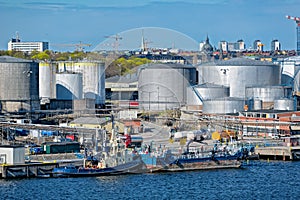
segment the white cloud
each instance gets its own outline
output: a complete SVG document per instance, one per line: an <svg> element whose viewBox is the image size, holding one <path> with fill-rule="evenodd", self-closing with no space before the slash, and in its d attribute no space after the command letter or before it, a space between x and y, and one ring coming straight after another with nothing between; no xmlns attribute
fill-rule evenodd
<svg viewBox="0 0 300 200"><path fill-rule="evenodd" d="M4 0L0 0L0 5L3 7L15 7L13 8L19 7L23 8L44 9L80 9L103 8L117 8L136 7L145 6L156 3L178 3L209 4L222 4L228 2L228 0L100 0L102 1L96 0L83 1L71 0L66 0L62 1L56 0L51 1L49 0L42 1L26 0L12 0L8 1Z"/></svg>

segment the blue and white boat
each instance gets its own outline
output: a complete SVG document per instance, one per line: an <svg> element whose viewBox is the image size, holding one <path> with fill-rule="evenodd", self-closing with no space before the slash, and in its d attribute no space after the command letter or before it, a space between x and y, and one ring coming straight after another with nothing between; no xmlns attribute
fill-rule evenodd
<svg viewBox="0 0 300 200"><path fill-rule="evenodd" d="M83 165L79 167L71 166L63 166L53 169L52 173L54 177L63 176L69 177L88 176L102 176L123 174L134 173L142 173L146 171L146 166L142 160L140 155L137 154L126 148L125 143L118 141L115 136L113 131L110 141L103 146L103 150L95 156L91 156L84 159Z"/></svg>

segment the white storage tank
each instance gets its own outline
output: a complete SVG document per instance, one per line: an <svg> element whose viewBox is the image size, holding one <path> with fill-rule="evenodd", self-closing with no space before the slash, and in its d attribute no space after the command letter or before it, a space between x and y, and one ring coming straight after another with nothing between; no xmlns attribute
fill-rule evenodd
<svg viewBox="0 0 300 200"><path fill-rule="evenodd" d="M259 86L257 87L247 87L246 90L246 98L258 98L264 102L272 102L276 99L278 99L288 97L290 96L292 92L292 88L291 87L283 86Z"/></svg>
<svg viewBox="0 0 300 200"><path fill-rule="evenodd" d="M291 111L295 110L295 101L293 99L281 98L283 99L278 99L274 101L274 110L284 110Z"/></svg>
<svg viewBox="0 0 300 200"><path fill-rule="evenodd" d="M81 73L82 75L83 91L83 98L94 99L97 105L101 104L105 104L105 66L104 62L98 61L88 61L76 62L70 61L66 61L64 62L58 62L58 73L68 72L77 73Z"/></svg>
<svg viewBox="0 0 300 200"><path fill-rule="evenodd" d="M56 74L56 98L59 100L77 100L82 99L82 74L77 74L71 73L73 74L67 73L63 73L61 74Z"/></svg>
<svg viewBox="0 0 300 200"><path fill-rule="evenodd" d="M41 100L41 104L49 103L50 101L50 99L54 99L56 96L56 89L55 85L56 81L55 82L56 67L55 63L41 62L39 64L39 96Z"/></svg>
<svg viewBox="0 0 300 200"><path fill-rule="evenodd" d="M251 99L250 102L250 110L261 110L262 109L262 105L263 103L261 99L255 98L256 99Z"/></svg>
<svg viewBox="0 0 300 200"><path fill-rule="evenodd" d="M154 64L148 64L144 65L139 68L138 81L139 103L140 109L149 110L162 110L171 109L177 107L177 108L187 103L187 93L188 89L191 85L195 85L196 81L196 67L180 64L172 64L170 63L166 64L156 63Z"/></svg>
<svg viewBox="0 0 300 200"><path fill-rule="evenodd" d="M230 88L222 85L210 84L206 83L200 85L194 86L194 90L196 90L202 99L205 100L209 99L220 98L229 97L230 93Z"/></svg>
<svg viewBox="0 0 300 200"><path fill-rule="evenodd" d="M280 67L270 62L265 62L254 60L247 58L240 57L227 60L217 61L201 65L198 67L199 77L199 84L212 83L225 86L230 88L230 97L245 98L246 94L245 89L247 87L259 86L263 86L280 85Z"/></svg>
<svg viewBox="0 0 300 200"><path fill-rule="evenodd" d="M203 103L203 113L216 114L217 114L236 113L244 110L245 100L240 98L234 98L231 97L227 98L223 98L204 100Z"/></svg>

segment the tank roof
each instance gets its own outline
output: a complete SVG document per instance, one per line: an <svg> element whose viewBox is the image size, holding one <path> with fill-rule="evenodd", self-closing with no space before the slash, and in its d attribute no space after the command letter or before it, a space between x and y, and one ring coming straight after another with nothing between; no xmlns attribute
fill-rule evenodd
<svg viewBox="0 0 300 200"><path fill-rule="evenodd" d="M234 58L227 60L223 60L215 61L203 64L203 66L274 66L276 65L270 62L266 61L263 61L255 60L248 58L244 57L240 57L238 58Z"/></svg>
<svg viewBox="0 0 300 200"><path fill-rule="evenodd" d="M171 68L178 69L189 68L187 69L195 68L194 66L181 64L175 63L149 63L151 64L147 64L140 66L139 70L140 69L150 68L153 69L160 69L165 68L163 69Z"/></svg>
<svg viewBox="0 0 300 200"><path fill-rule="evenodd" d="M300 56L290 56L292 57L285 58L284 61L293 61L300 62Z"/></svg>
<svg viewBox="0 0 300 200"><path fill-rule="evenodd" d="M22 63L26 62L26 63L30 62L34 62L33 60L29 60L18 58L13 57L9 56L0 56L0 63Z"/></svg>
<svg viewBox="0 0 300 200"><path fill-rule="evenodd" d="M137 74L133 73L135 74L128 74L124 76L115 76L107 78L106 79L105 81L107 82L118 83L131 83L136 82L138 81L138 77Z"/></svg>
<svg viewBox="0 0 300 200"><path fill-rule="evenodd" d="M229 87L222 85L220 85L212 83L202 83L204 84L199 84L192 87L199 88L229 88Z"/></svg>

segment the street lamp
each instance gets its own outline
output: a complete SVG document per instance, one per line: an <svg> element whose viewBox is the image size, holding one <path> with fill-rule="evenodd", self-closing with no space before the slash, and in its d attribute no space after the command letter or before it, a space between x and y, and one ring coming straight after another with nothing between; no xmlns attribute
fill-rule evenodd
<svg viewBox="0 0 300 200"><path fill-rule="evenodd" d="M158 91L141 91L141 94L146 93L148 93L148 109L150 112L150 94Z"/></svg>
<svg viewBox="0 0 300 200"><path fill-rule="evenodd" d="M158 106L158 112L159 110L159 85L157 88L158 92L157 90L158 103L157 102Z"/></svg>

